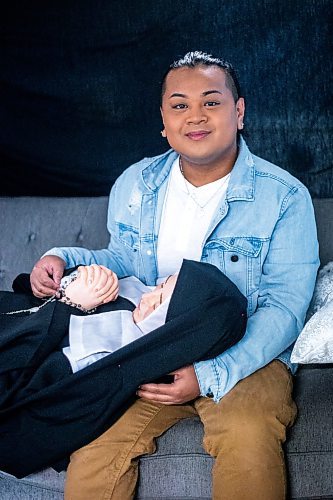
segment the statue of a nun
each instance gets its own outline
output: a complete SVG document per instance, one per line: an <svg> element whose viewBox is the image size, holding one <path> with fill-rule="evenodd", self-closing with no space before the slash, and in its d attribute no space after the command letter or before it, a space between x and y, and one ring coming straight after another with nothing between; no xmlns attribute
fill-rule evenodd
<svg viewBox="0 0 333 500"><path fill-rule="evenodd" d="M27 293L0 292L0 469L21 478L48 466L63 470L71 453L95 439L114 423L135 399L138 386L161 378L171 372L194 362L215 357L240 340L245 333L247 301L235 285L218 269L210 264L184 260L179 273L166 279L156 287L149 287L132 277L122 279L111 297L117 299L101 304L92 312L82 305L85 299L76 293L83 290L80 282L85 270L80 268L63 280L59 297L43 301Z"/></svg>

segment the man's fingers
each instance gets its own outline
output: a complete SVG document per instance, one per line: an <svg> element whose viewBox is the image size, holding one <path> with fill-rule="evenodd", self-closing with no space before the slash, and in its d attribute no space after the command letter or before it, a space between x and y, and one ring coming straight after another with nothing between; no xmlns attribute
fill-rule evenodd
<svg viewBox="0 0 333 500"><path fill-rule="evenodd" d="M54 282L57 286L57 288L59 288L61 281L62 276L60 274L56 273L54 276Z"/></svg>
<svg viewBox="0 0 333 500"><path fill-rule="evenodd" d="M159 383L161 384L146 384L142 385L139 387L139 391L145 394L166 397L174 397L174 385L173 383L169 384Z"/></svg>
<svg viewBox="0 0 333 500"><path fill-rule="evenodd" d="M53 278L56 285L60 286L61 281L63 273L58 270L55 270L53 274Z"/></svg>
<svg viewBox="0 0 333 500"><path fill-rule="evenodd" d="M56 256L49 255L44 257L37 262L32 271L30 277L31 287L35 296L41 298L55 294L59 287L65 264L64 260Z"/></svg>
<svg viewBox="0 0 333 500"><path fill-rule="evenodd" d="M173 393L173 383L168 384L160 383L157 384L153 383L149 383L147 384L142 384L139 388L140 390L148 392L159 394L163 393L164 394L168 394Z"/></svg>
<svg viewBox="0 0 333 500"><path fill-rule="evenodd" d="M172 405L179 404L179 402L175 401L170 397L168 397L161 395L145 393L141 393L141 391L137 391L137 395L142 398L150 401L156 403L160 403L166 405Z"/></svg>
<svg viewBox="0 0 333 500"><path fill-rule="evenodd" d="M41 269L35 274L37 274L38 282L39 283L41 287L54 289L58 289L58 286L52 278L52 273L50 273L48 269Z"/></svg>
<svg viewBox="0 0 333 500"><path fill-rule="evenodd" d="M175 396L172 384L147 384L140 387L137 391L138 396L151 401L156 402L162 403L167 405L176 404L180 402L176 396Z"/></svg>
<svg viewBox="0 0 333 500"><path fill-rule="evenodd" d="M39 284L37 285L31 283L31 287L34 295L39 298L43 298L49 296L51 296L55 294L57 290L57 287L49 286L44 286Z"/></svg>
<svg viewBox="0 0 333 500"><path fill-rule="evenodd" d="M190 365L174 371L174 382L170 384L144 384L140 386L137 393L140 397L165 404L182 404L194 399L200 395L200 390L193 365Z"/></svg>
<svg viewBox="0 0 333 500"><path fill-rule="evenodd" d="M32 291L35 297L36 296L38 298L43 298L48 296L48 294L46 293L40 292L32 283L31 285Z"/></svg>
<svg viewBox="0 0 333 500"><path fill-rule="evenodd" d="M43 268L35 267L31 275L31 284L32 290L35 296L41 298L52 295L58 290L58 286L49 275L48 270Z"/></svg>

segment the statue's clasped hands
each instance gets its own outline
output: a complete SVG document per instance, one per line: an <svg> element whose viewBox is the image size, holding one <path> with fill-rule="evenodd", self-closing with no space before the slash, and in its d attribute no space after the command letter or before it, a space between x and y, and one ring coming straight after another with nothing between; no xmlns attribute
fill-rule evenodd
<svg viewBox="0 0 333 500"><path fill-rule="evenodd" d="M119 287L117 275L109 269L103 266L94 264L89 266L81 266L77 268L78 274L77 278L68 285L65 290L66 296L69 299L74 303L79 304L84 308L88 310L117 299L119 292Z"/></svg>

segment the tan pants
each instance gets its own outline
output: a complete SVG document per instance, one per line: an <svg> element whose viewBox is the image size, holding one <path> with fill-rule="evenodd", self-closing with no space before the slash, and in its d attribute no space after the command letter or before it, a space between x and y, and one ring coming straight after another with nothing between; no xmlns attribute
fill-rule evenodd
<svg viewBox="0 0 333 500"><path fill-rule="evenodd" d="M153 453L155 449L154 439L181 419L198 415L204 424L205 434L203 445L206 451L216 459L213 471L213 499L229 500L283 500L286 494L286 475L282 445L286 436L286 428L292 424L296 416L296 406L292 399L292 378L286 367L280 361L275 361L240 382L217 404L210 399L201 397L191 404L170 406L155 404L139 398L120 419L107 431L92 443L80 449L72 455L68 470L65 491L65 500L125 500L134 498L138 472L138 457L143 454Z"/></svg>

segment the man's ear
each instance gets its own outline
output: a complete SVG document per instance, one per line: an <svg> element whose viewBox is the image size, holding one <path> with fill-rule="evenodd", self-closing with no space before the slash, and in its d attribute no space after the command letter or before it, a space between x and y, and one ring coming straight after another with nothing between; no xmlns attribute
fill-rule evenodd
<svg viewBox="0 0 333 500"><path fill-rule="evenodd" d="M244 126L245 106L245 102L243 97L240 97L236 103L237 119L237 126L238 130L242 130Z"/></svg>
<svg viewBox="0 0 333 500"><path fill-rule="evenodd" d="M166 139L167 135L164 127L161 131L161 135L164 139L165 137ZM160 111L163 123L164 125L163 112L162 107L160 107Z"/></svg>

